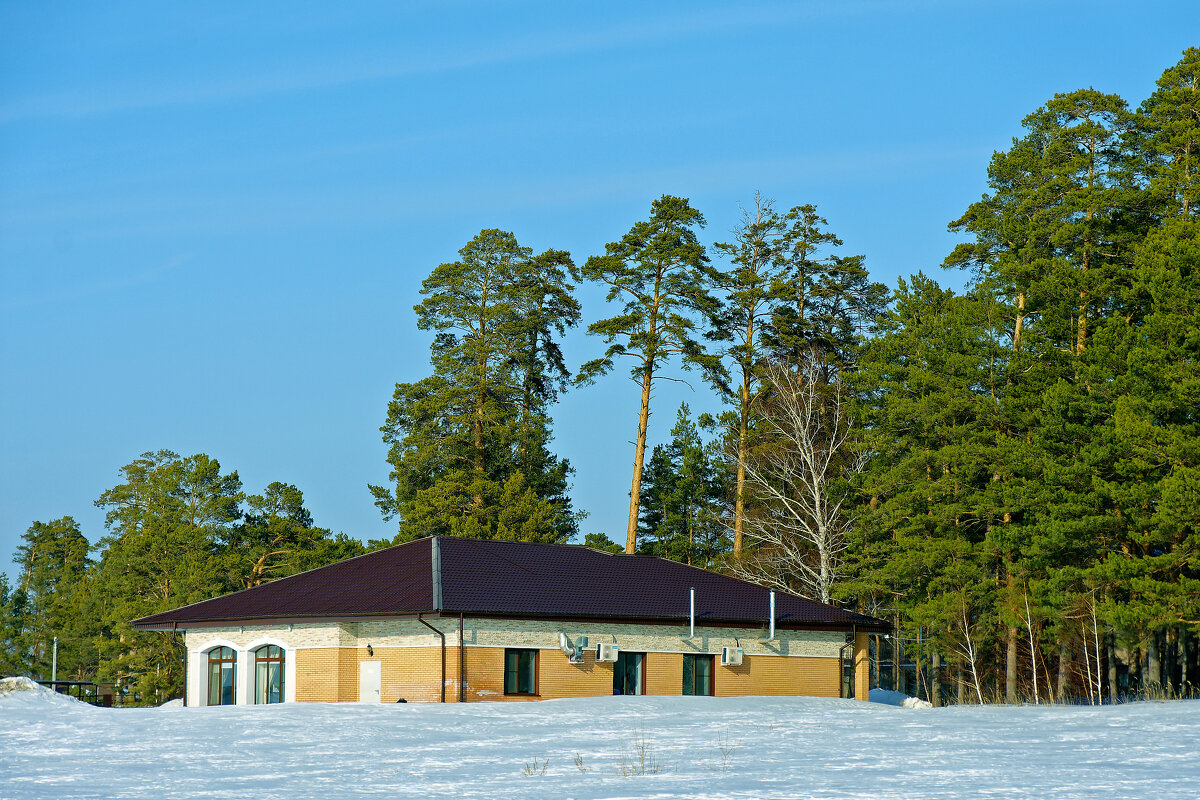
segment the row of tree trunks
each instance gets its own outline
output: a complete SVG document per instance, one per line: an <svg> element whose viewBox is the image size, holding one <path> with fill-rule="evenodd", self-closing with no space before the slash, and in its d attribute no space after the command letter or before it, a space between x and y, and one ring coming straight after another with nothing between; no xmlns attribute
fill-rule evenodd
<svg viewBox="0 0 1200 800"><path fill-rule="evenodd" d="M1056 663L1050 658L1039 667L1026 661L1027 656L1018 645L1022 641L1020 627L1005 628L1004 697L1005 703L1033 702L1032 669L1040 669L1038 681L1045 677L1039 701L1055 703L1073 702L1116 703L1122 696L1160 690L1189 695L1198 692L1197 677L1200 672L1200 640L1183 625L1160 630L1143 642L1143 646L1127 650L1120 646L1114 632L1101 632L1095 641L1089 629L1085 638L1063 641L1058 646ZM895 631L892 639L877 638L871 684L926 699L938 707L943 704L943 669L954 669L946 675L954 685L948 698L961 704L975 701L968 667L959 659L947 664L940 653L931 649L927 657L915 657L915 673L908 674L900 616L893 616ZM917 643L928 643L924 634L918 630Z"/></svg>

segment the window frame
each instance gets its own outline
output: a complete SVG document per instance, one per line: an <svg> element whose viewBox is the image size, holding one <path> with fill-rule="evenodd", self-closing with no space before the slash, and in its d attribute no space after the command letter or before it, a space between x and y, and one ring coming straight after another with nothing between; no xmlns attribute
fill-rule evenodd
<svg viewBox="0 0 1200 800"><path fill-rule="evenodd" d="M286 696L286 665L287 655L286 648L277 644L267 642L252 650L252 657L254 681L252 704L276 704L285 702ZM271 701L269 688L265 695L268 699L260 702L259 669L259 664L266 664L267 679L269 684L270 664L277 664L279 681L278 692L278 699ZM274 656L270 655L272 647L278 654ZM259 654L266 650L267 655L263 656Z"/></svg>
<svg viewBox="0 0 1200 800"><path fill-rule="evenodd" d="M697 653L683 654L683 676L682 695L687 696L715 696L715 656L711 654ZM707 662L707 673L708 693L697 692L697 672L695 666L701 662ZM688 687L686 683L687 669L687 664L690 659L692 663L692 681L691 692L687 691Z"/></svg>
<svg viewBox="0 0 1200 800"><path fill-rule="evenodd" d="M238 651L234 648L227 645L217 645L207 650L207 680L206 705L211 706L237 705L238 685ZM230 703L223 702L225 696L222 678L228 663L231 677L229 697ZM214 686L214 665L218 679ZM214 687L216 690L216 702L214 702ZM224 654L229 653L228 657Z"/></svg>
<svg viewBox="0 0 1200 800"><path fill-rule="evenodd" d="M540 696L540 651L535 648L505 648L503 666L503 692L505 696L516 697L533 697ZM527 692L520 691L521 679L521 657L527 653L532 659L532 683L531 690ZM518 660L515 672L515 686L513 691L509 691L509 662L510 654L514 654Z"/></svg>

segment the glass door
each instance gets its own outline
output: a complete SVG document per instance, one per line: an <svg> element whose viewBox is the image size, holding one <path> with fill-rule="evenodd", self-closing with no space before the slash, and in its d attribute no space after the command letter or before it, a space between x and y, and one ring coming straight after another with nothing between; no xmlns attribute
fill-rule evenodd
<svg viewBox="0 0 1200 800"><path fill-rule="evenodd" d="M614 678L613 695L641 695L645 693L644 654L619 652L617 660L614 664Z"/></svg>

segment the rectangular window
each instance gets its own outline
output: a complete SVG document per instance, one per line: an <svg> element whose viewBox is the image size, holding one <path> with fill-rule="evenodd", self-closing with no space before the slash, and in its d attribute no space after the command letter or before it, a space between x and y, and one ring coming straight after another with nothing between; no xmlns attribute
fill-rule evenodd
<svg viewBox="0 0 1200 800"><path fill-rule="evenodd" d="M617 660L614 664L614 678L613 695L641 695L645 693L645 687L644 654L619 652Z"/></svg>
<svg viewBox="0 0 1200 800"><path fill-rule="evenodd" d="M537 651L530 649L505 649L505 660L504 689L505 694L516 694L533 695L537 694Z"/></svg>
<svg viewBox="0 0 1200 800"><path fill-rule="evenodd" d="M683 659L683 682L682 695L713 696L712 676L713 672L713 655L698 655L684 654Z"/></svg>

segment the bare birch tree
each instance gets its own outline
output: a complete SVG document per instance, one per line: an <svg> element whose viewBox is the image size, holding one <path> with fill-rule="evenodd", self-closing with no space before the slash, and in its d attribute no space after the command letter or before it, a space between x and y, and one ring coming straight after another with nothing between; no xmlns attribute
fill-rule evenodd
<svg viewBox="0 0 1200 800"><path fill-rule="evenodd" d="M973 685L979 704L983 705L981 683L977 668L978 658L978 649L976 643L976 638L973 634L976 624L971 621L965 592L962 599L960 617L958 621L962 638L957 644L958 655L966 660L970 668Z"/></svg>
<svg viewBox="0 0 1200 800"><path fill-rule="evenodd" d="M868 457L853 445L853 423L848 414L848 398L840 380L824 381L819 363L809 356L796 369L777 364L767 370L771 397L764 407L762 440L770 443L749 453L745 460L746 491L756 499L757 513L745 517L742 530L748 546L743 559L732 563L735 571L744 578L799 592L829 604L832 587L839 575L851 523L842 509L851 492L846 479L862 471Z"/></svg>

